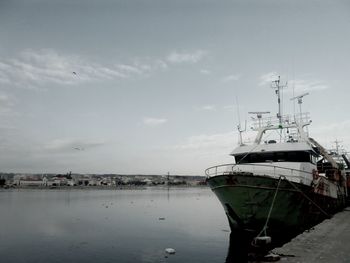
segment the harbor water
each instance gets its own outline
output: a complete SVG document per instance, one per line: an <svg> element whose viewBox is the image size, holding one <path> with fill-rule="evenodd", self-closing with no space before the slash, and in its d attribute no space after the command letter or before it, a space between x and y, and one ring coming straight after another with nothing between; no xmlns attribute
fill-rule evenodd
<svg viewBox="0 0 350 263"><path fill-rule="evenodd" d="M206 187L201 188L152 188L132 190L98 190L26 189L0 190L0 209L1 213L0 222L1 229L0 242L0 261L9 263L72 262L116 262L120 263L129 262L226 262L229 253L230 233L229 227L224 210L214 194ZM166 248L174 248L176 253L172 255L165 253Z"/></svg>

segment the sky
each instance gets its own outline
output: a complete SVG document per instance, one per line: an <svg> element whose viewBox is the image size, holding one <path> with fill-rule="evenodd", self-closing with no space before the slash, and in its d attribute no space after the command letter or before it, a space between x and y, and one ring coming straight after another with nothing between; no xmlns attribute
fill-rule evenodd
<svg viewBox="0 0 350 263"><path fill-rule="evenodd" d="M203 175L206 168L214 165L233 162L229 154L238 144L237 123L251 120L248 111L264 111L277 112L277 98L270 84L279 75L288 84L283 93L283 113L294 113L291 97L309 92L304 98L302 108L311 114L310 136L329 148L333 147L337 139L350 152L350 108L349 104L350 86L349 72L350 60L350 1L255 0L46 0L0 0L0 172L52 173L122 173Z"/></svg>

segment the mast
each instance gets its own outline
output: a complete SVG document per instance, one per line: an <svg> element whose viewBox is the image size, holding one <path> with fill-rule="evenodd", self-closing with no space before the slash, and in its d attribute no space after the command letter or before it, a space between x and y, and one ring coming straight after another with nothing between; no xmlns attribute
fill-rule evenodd
<svg viewBox="0 0 350 263"><path fill-rule="evenodd" d="M302 109L303 97L307 95L309 95L308 91L307 93L301 94L303 95L296 96L290 99L291 100L295 100L297 99L299 105L300 123L301 126L302 122ZM294 117L295 119L295 116Z"/></svg>
<svg viewBox="0 0 350 263"><path fill-rule="evenodd" d="M245 128L243 131L241 125L240 116L239 105L237 95L236 97L236 101L237 109L238 119L239 125L238 123L237 128L239 135L239 144L240 146L244 145L242 136L242 132L245 132L246 130L246 121L245 124Z"/></svg>
<svg viewBox="0 0 350 263"><path fill-rule="evenodd" d="M278 98L278 110L277 117L279 121L279 123L278 127L280 130L279 134L280 136L280 141L282 141L282 127L283 129L282 122L282 109L281 96L281 92L283 88L287 86L287 83L286 83L283 85L280 84L280 76L278 76L278 80L272 81L271 87L275 89L275 92Z"/></svg>
<svg viewBox="0 0 350 263"><path fill-rule="evenodd" d="M339 150L341 141L338 141L337 139L334 141L336 149L334 150L336 150L336 154L339 155L340 155L340 154Z"/></svg>
<svg viewBox="0 0 350 263"><path fill-rule="evenodd" d="M282 128L282 111L281 94L281 90L285 87L287 87L287 83L286 83L283 85L280 84L280 76L278 76L278 79L274 81L272 81L272 85L271 85L275 90L275 92L278 98L278 110L277 117L279 120L279 128Z"/></svg>

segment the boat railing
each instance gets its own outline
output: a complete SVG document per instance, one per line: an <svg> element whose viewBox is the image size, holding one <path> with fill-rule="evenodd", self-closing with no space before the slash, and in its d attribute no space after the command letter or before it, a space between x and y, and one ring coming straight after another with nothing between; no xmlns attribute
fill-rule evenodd
<svg viewBox="0 0 350 263"><path fill-rule="evenodd" d="M262 127L266 127L277 126L280 124L280 119L275 116L268 116L270 117L258 118L254 118L252 124L252 125L253 130L258 130ZM293 115L283 115L281 118L282 124L287 125L289 125L297 123L309 123L310 119L310 114L307 112L302 112L304 113Z"/></svg>
<svg viewBox="0 0 350 263"><path fill-rule="evenodd" d="M257 175L267 175L275 177L284 176L290 179L300 179L300 177L307 178L312 178L312 173L302 170L284 167L266 164L242 163L244 164L224 164L211 167L205 170L206 178L214 177L220 175L230 174L239 172L244 173L251 173Z"/></svg>

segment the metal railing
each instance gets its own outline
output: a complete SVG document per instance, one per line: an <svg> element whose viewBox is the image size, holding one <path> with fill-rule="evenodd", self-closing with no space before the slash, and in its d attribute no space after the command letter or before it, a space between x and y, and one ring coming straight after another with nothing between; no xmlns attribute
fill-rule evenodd
<svg viewBox="0 0 350 263"><path fill-rule="evenodd" d="M285 124L289 125L297 122L300 123L309 123L310 118L310 114L308 112L304 112L304 113L293 115L283 115L281 118L283 124ZM256 130L260 129L262 127L267 127L279 125L279 118L278 118L274 116L272 117L258 118L254 119L253 123L252 124L253 129Z"/></svg>
<svg viewBox="0 0 350 263"><path fill-rule="evenodd" d="M243 173L250 173L256 175L266 175L276 177L283 176L287 177L291 179L312 178L312 174L313 173L297 169L289 168L278 166L266 164L258 164L248 163L246 164L224 164L211 167L205 170L206 177L208 178L220 175L236 173L238 172Z"/></svg>

